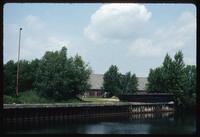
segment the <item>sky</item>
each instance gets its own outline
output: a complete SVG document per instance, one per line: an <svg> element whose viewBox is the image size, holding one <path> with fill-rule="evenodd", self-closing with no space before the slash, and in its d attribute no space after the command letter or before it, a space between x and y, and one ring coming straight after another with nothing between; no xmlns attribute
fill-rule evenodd
<svg viewBox="0 0 200 137"><path fill-rule="evenodd" d="M117 65L120 72L124 74L129 71L136 74L139 77L147 77L149 73L150 68L155 68L161 66L167 52L172 58L179 50L183 51L185 64L192 65L196 65L196 9L195 5L189 4L120 4L103 4L99 3L95 4L26 4L19 4L9 3L4 5L3 22L3 56L4 64L10 60L17 61L17 52L19 41L19 28L22 27L21 42L20 59L25 59L30 61L36 58L40 59L46 51L53 51L60 50L63 46L67 47L67 56L81 55L83 59L92 69L94 74L102 74L106 72L111 65Z"/></svg>

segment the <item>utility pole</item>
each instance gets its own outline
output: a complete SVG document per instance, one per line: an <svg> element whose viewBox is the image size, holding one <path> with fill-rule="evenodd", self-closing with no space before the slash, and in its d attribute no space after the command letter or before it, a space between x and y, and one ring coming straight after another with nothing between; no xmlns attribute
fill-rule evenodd
<svg viewBox="0 0 200 137"><path fill-rule="evenodd" d="M19 93L18 89L19 91L19 64L20 50L20 46L21 34L22 28L20 28L19 33L19 42L18 53L18 57L17 70L17 77L16 90L16 94L18 97L18 91Z"/></svg>

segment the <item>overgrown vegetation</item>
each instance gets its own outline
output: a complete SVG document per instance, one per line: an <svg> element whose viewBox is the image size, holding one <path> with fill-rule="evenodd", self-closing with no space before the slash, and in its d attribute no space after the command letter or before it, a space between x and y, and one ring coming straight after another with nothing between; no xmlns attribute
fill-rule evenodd
<svg viewBox="0 0 200 137"><path fill-rule="evenodd" d="M38 103L52 103L55 101L51 100L48 100L39 96L36 91L27 91L25 92L21 92L20 91L19 96L12 96L4 95L4 98L3 99L4 103L8 104L15 103L25 104Z"/></svg>
<svg viewBox="0 0 200 137"><path fill-rule="evenodd" d="M196 104L196 67L193 65L185 65L184 61L183 60L183 53L180 51L175 54L174 59L171 58L168 54L166 55L164 60L162 66L159 67L154 69L150 69L150 72L148 78L148 82L147 88L149 92L159 92L172 93L174 94L174 98L176 105L182 108L191 108L195 106Z"/></svg>
<svg viewBox="0 0 200 137"><path fill-rule="evenodd" d="M135 74L133 74L133 75L129 72L124 75L122 75L119 71L117 66L113 65L112 64L107 72L106 71L103 78L104 80L102 89L107 92L108 92L109 96L117 95L122 94L130 94L136 92L138 83L137 79Z"/></svg>
<svg viewBox="0 0 200 137"><path fill-rule="evenodd" d="M46 102L40 100L41 98L50 101L50 100L61 101L65 101L71 99L75 99L77 95L81 94L90 88L90 86L87 82L91 73L91 68L83 61L81 57L77 55L74 57L67 57L67 50L64 46L60 51L50 52L52 51L47 51L44 56L40 59L36 59L31 61L24 60L20 61L19 90L20 96L19 94L18 100L26 102L38 102ZM13 97L15 100L16 78L17 62L11 61L7 62L4 66L4 89L5 101L12 102ZM37 93L32 91L32 90L37 91Z"/></svg>

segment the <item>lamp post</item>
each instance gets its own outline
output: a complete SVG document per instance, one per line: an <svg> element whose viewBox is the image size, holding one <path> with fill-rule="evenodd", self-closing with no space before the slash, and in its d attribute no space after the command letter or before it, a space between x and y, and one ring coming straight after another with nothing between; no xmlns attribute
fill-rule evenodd
<svg viewBox="0 0 200 137"><path fill-rule="evenodd" d="M20 50L20 46L21 34L22 28L20 28L19 33L19 42L18 53L18 57L17 70L17 77L16 90L16 94L18 97L18 94L19 90L18 92L19 88L18 89L19 85L19 64Z"/></svg>

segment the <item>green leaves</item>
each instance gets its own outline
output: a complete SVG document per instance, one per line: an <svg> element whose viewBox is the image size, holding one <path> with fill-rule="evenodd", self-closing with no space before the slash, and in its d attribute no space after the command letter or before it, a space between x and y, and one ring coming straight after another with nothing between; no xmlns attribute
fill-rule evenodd
<svg viewBox="0 0 200 137"><path fill-rule="evenodd" d="M39 61L39 59L32 60L31 62L24 60L20 61L19 90L20 93L29 90L37 90L39 95L50 99L60 100L64 100L70 98L72 98L78 94L86 91L91 86L87 82L91 73L91 68L83 61L81 57L77 55L73 58L74 57L67 58L67 50L64 46L60 51L50 52L52 51L47 51L43 57ZM9 95L15 95L16 77L16 69L17 69L15 61L8 61L4 66L4 94Z"/></svg>
<svg viewBox="0 0 200 137"><path fill-rule="evenodd" d="M87 64L85 64L81 57L77 55L74 58L72 57L68 59L66 53L67 49L64 47L60 50L62 51L50 52L46 52L41 61L41 63L39 67L38 76L36 84L38 89L39 90L41 95L48 98L53 98L57 100L64 100L70 98L72 98L78 94L82 94L81 93L86 91L89 87L88 83L87 82L91 73L91 69L89 68Z"/></svg>
<svg viewBox="0 0 200 137"><path fill-rule="evenodd" d="M117 66L113 65L112 64L108 71L104 74L104 77L103 90L107 92L112 96L112 95L116 95L116 96L120 94L130 94L136 92L138 83L137 79L135 74L131 75L131 73L129 72L124 75L118 72L118 70Z"/></svg>
<svg viewBox="0 0 200 137"><path fill-rule="evenodd" d="M131 94L136 92L137 90L138 82L135 74L132 75L130 72L126 73L125 75L121 75L121 91L122 89L121 94Z"/></svg>
<svg viewBox="0 0 200 137"><path fill-rule="evenodd" d="M175 102L178 106L184 107L193 106L195 105L194 100L196 100L196 73L196 68L193 64L193 66L187 65L186 67L183 60L183 53L179 50L175 55L173 61L171 58L167 53L163 62L162 66L154 69L150 69L150 72L148 78L148 88L147 88L149 92L160 92L173 93Z"/></svg>
<svg viewBox="0 0 200 137"><path fill-rule="evenodd" d="M9 95L15 95L16 87L16 81L17 65L13 62L15 61L11 60L9 61L5 64L3 68L4 80L3 79L4 85L4 94Z"/></svg>
<svg viewBox="0 0 200 137"><path fill-rule="evenodd" d="M111 97L113 95L116 95L120 93L120 72L119 74L117 66L113 65L112 64L108 71L104 74L104 79L103 88L106 92L110 93Z"/></svg>
<svg viewBox="0 0 200 137"><path fill-rule="evenodd" d="M165 76L165 74L163 72L163 68L159 68L161 67L154 69L155 70L151 69L150 70L150 71L148 79L148 83L147 87L148 86L147 90L150 92L166 92L162 90L164 89L162 88L166 85L163 84L166 84L162 82Z"/></svg>

